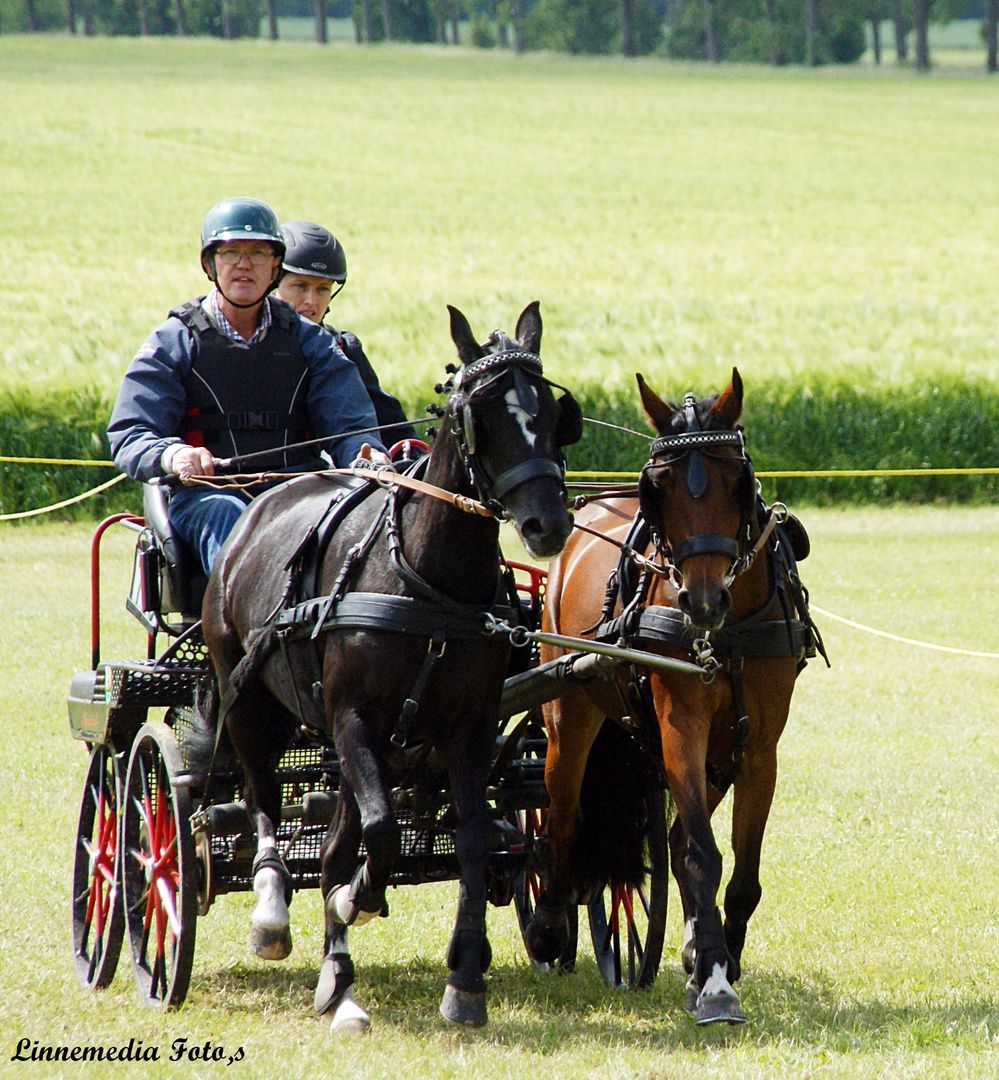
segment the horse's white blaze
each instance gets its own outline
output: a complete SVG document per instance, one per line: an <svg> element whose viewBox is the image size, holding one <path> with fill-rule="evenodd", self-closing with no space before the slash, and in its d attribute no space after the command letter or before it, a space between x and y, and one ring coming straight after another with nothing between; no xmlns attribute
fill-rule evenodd
<svg viewBox="0 0 999 1080"><path fill-rule="evenodd" d="M727 964L715 963L711 974L701 990L701 997L717 997L736 998L735 993L727 978Z"/></svg>
<svg viewBox="0 0 999 1080"><path fill-rule="evenodd" d="M288 926L290 919L289 912L285 898L285 886L280 874L273 868L263 867L254 875L253 888L258 900L252 916L253 926L274 930L280 930Z"/></svg>
<svg viewBox="0 0 999 1080"><path fill-rule="evenodd" d="M348 988L334 1010L330 1025L331 1034L360 1034L370 1030L370 1019L367 1013L354 1001L352 989Z"/></svg>
<svg viewBox="0 0 999 1080"><path fill-rule="evenodd" d="M526 445L532 449L536 448L537 437L532 429L534 418L520 405L516 388L512 387L506 392L505 397L509 413L521 429Z"/></svg>

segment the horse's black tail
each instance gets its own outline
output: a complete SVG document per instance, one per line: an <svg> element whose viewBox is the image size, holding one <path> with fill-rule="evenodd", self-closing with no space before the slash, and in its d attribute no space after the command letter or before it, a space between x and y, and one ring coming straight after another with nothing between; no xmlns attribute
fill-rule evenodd
<svg viewBox="0 0 999 1080"><path fill-rule="evenodd" d="M202 779L207 777L210 769L217 775L227 775L232 773L237 763L236 755L227 729L217 737L217 727L219 720L220 697L217 682L212 673L197 681L195 697L195 705L192 725L183 730L183 749L189 773Z"/></svg>
<svg viewBox="0 0 999 1080"><path fill-rule="evenodd" d="M646 838L662 819L661 805L668 799L662 770L646 750L616 723L606 720L590 752L581 791L582 820L574 839L570 868L572 882L581 896L605 885L630 884L636 886L644 882L647 867ZM667 804L667 818L672 807Z"/></svg>

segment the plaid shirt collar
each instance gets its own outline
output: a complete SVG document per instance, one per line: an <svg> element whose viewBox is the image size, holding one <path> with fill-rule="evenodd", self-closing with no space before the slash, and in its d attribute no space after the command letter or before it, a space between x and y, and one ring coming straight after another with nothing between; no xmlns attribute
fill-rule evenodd
<svg viewBox="0 0 999 1080"><path fill-rule="evenodd" d="M216 323L219 329L226 337L235 342L250 345L262 338L271 325L272 319L269 303L265 301L262 307L258 325L252 336L248 339L244 339L235 329L224 315L219 304L219 294L217 288L213 288L206 296L202 302L202 307Z"/></svg>

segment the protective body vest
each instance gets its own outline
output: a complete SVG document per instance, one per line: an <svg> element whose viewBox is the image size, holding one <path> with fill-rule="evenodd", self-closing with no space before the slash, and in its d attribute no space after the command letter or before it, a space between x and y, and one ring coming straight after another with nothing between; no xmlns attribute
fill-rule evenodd
<svg viewBox="0 0 999 1080"><path fill-rule="evenodd" d="M268 298L273 322L263 339L250 344L233 341L216 329L198 300L190 301L170 313L182 321L195 338L194 363L184 384L188 407L178 433L190 445L207 447L217 457L225 458L270 451L276 452L228 470L235 472L322 465L315 453L307 448L283 452L281 448L310 438L307 405L310 373L298 341L298 318L291 306L273 297Z"/></svg>

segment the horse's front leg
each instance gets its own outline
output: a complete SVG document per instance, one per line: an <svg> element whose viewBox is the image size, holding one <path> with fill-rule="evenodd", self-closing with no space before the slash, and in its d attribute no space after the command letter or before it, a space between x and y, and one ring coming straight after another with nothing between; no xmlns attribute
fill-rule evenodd
<svg viewBox="0 0 999 1080"><path fill-rule="evenodd" d="M763 838L773 799L777 775L777 743L786 723L795 676L793 661L784 663L783 681L775 676L774 661L768 661L758 677L746 690L751 714L759 718L752 723L746 754L735 780L732 824L733 872L725 893L725 930L727 943L735 964L734 980L739 977L748 923L762 896L759 873ZM761 687L759 699L753 691Z"/></svg>
<svg viewBox="0 0 999 1080"><path fill-rule="evenodd" d="M707 745L707 726L673 708L663 726L662 740L669 785L686 838L686 849L683 859L683 876L688 892L685 914L692 937L694 958L693 969L687 984L686 1007L699 1024L718 1022L740 1023L746 1020L730 982L735 975L735 966L727 946L717 899L722 870L722 859L712 833L704 764Z"/></svg>
<svg viewBox="0 0 999 1080"><path fill-rule="evenodd" d="M348 945L348 928L341 914L337 911L335 900L325 905L325 939L324 956L315 993L314 1007L317 1015L330 1015L330 1031L335 1034L358 1034L370 1029L370 1018L353 998L354 968ZM337 809L322 846L321 894L327 900L351 881L356 868L362 835L360 813L353 793L345 779L341 779Z"/></svg>
<svg viewBox="0 0 999 1080"><path fill-rule="evenodd" d="M481 1027L487 1022L485 973L491 961L491 948L487 937L486 914L486 872L495 834L486 799L487 780L498 726L494 715L473 717L451 734L442 751L458 813L455 845L460 867L459 901L455 925L447 951L448 978L439 1013L446 1019L462 1026Z"/></svg>

